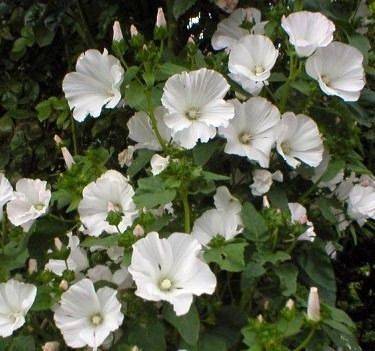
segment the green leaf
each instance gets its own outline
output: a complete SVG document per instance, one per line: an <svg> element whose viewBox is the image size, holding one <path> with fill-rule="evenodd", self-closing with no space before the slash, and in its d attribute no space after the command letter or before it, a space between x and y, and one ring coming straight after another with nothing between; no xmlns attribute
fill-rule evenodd
<svg viewBox="0 0 375 351"><path fill-rule="evenodd" d="M167 304L163 309L163 316L169 323L175 327L183 339L190 345L195 345L198 340L200 328L200 320L199 315L197 309L194 304L192 304L188 313L182 316L176 316L176 315L171 305Z"/></svg>
<svg viewBox="0 0 375 351"><path fill-rule="evenodd" d="M171 76L175 74L179 74L180 73L188 70L187 68L170 62L166 62L160 66L158 71L157 74L157 80L162 81L167 79Z"/></svg>
<svg viewBox="0 0 375 351"><path fill-rule="evenodd" d="M333 160L331 161L330 161L326 170L322 176L320 181L323 182L327 182L334 178L338 173L339 172L345 168L345 161L341 160Z"/></svg>
<svg viewBox="0 0 375 351"><path fill-rule="evenodd" d="M293 264L289 263L284 263L286 264L281 265L276 268L275 267L275 272L278 277L280 281L280 284L283 296L289 297L295 293L297 289L297 282L298 270Z"/></svg>
<svg viewBox="0 0 375 351"><path fill-rule="evenodd" d="M131 108L133 108L137 110L147 110L147 98L145 93L145 89L140 83L136 81L133 81L129 83L130 84L126 87L125 94L125 99Z"/></svg>
<svg viewBox="0 0 375 351"><path fill-rule="evenodd" d="M223 181L228 180L231 178L229 177L224 175L218 174L211 172L207 171L203 171L202 174L204 179L210 181L210 180L215 181Z"/></svg>
<svg viewBox="0 0 375 351"><path fill-rule="evenodd" d="M252 241L263 241L267 240L268 236L266 234L268 229L266 223L261 215L260 215L252 204L247 202L243 205L241 214L243 221L246 230L244 234L246 238Z"/></svg>
<svg viewBox="0 0 375 351"><path fill-rule="evenodd" d="M10 345L7 351L35 351L35 342L32 336L21 336L13 337Z"/></svg>
<svg viewBox="0 0 375 351"><path fill-rule="evenodd" d="M337 222L337 220L331 208L336 206L334 200L325 198L324 197L320 197L317 201L317 204L320 211L324 218L332 224L336 224Z"/></svg>
<svg viewBox="0 0 375 351"><path fill-rule="evenodd" d="M193 156L195 164L201 166L205 165L216 151L217 151L221 148L222 144L219 140L214 141L206 143L201 143L196 146L193 150Z"/></svg>
<svg viewBox="0 0 375 351"><path fill-rule="evenodd" d="M290 86L304 95L309 96L311 93L311 86L309 83L309 82L302 80L295 80L297 81L292 81L290 85L292 85Z"/></svg>
<svg viewBox="0 0 375 351"><path fill-rule="evenodd" d="M143 150L139 150L136 157L133 161L131 165L129 167L127 171L128 175L132 178L133 177L141 171L150 161L155 152L151 150L147 150L145 149Z"/></svg>
<svg viewBox="0 0 375 351"><path fill-rule="evenodd" d="M257 262L253 261L250 261L246 266L242 274L241 281L241 287L243 290L251 287L259 277L266 273L266 269L264 268L262 263Z"/></svg>
<svg viewBox="0 0 375 351"><path fill-rule="evenodd" d="M267 195L270 201L273 208L277 208L283 211L284 212L289 212L288 201L288 199L285 191L285 187L280 185L273 185L271 189L268 193Z"/></svg>
<svg viewBox="0 0 375 351"><path fill-rule="evenodd" d="M204 257L207 263L215 262L219 265L221 269L226 270L232 272L238 272L243 270L245 266L244 255L244 251L248 243L224 243L223 246L216 248L216 247L208 249L209 250L204 253Z"/></svg>
<svg viewBox="0 0 375 351"><path fill-rule="evenodd" d="M49 310L52 306L54 302L51 297L50 291L50 287L48 286L39 286L37 290L37 293L35 301L32 306L31 310L34 311L44 311Z"/></svg>
<svg viewBox="0 0 375 351"><path fill-rule="evenodd" d="M131 82L136 76L139 70L139 67L137 66L130 66L126 71L124 75L124 84L127 84Z"/></svg>
<svg viewBox="0 0 375 351"><path fill-rule="evenodd" d="M217 335L209 334L205 334L200 338L198 346L198 351L227 351L227 347L226 343L224 339Z"/></svg>
<svg viewBox="0 0 375 351"><path fill-rule="evenodd" d="M176 19L177 19L186 12L195 4L197 0L175 0L173 6L173 13Z"/></svg>
<svg viewBox="0 0 375 351"><path fill-rule="evenodd" d="M287 253L283 251L269 252L271 251L261 251L254 254L253 258L257 261L264 265L266 263L270 263L275 265L279 263L287 261L291 259L291 256Z"/></svg>
<svg viewBox="0 0 375 351"><path fill-rule="evenodd" d="M102 246L108 248L117 245L119 237L116 233L116 235L111 235L104 237L88 237L85 239L83 241L80 245L80 246L90 248L88 247L97 246Z"/></svg>

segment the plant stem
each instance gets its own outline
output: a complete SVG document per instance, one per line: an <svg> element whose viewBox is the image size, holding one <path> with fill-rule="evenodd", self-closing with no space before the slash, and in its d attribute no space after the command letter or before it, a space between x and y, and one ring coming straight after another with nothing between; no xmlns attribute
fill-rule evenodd
<svg viewBox="0 0 375 351"><path fill-rule="evenodd" d="M314 325L307 336L298 347L293 350L295 351L299 351L303 350L307 347L314 335L316 330L316 328Z"/></svg>
<svg viewBox="0 0 375 351"><path fill-rule="evenodd" d="M71 120L71 130L73 142L73 151L74 155L77 155L78 153L77 143L77 139L75 125L75 121L72 115L73 114L70 114Z"/></svg>
<svg viewBox="0 0 375 351"><path fill-rule="evenodd" d="M184 211L184 229L185 233L190 233L190 207L188 199L188 193L186 189L183 189L181 192L181 197L183 205Z"/></svg>
<svg viewBox="0 0 375 351"><path fill-rule="evenodd" d="M289 70L289 75L284 87L280 100L279 108L282 113L284 112L286 105L290 88L290 83L294 80L295 76L294 61L294 57L293 53L290 57Z"/></svg>
<svg viewBox="0 0 375 351"><path fill-rule="evenodd" d="M149 116L151 121L152 127L153 130L164 152L166 152L167 148L166 144L164 140L160 134L159 130L158 130L156 117L155 117L151 99L152 99L151 95L151 91L147 93Z"/></svg>
<svg viewBox="0 0 375 351"><path fill-rule="evenodd" d="M81 24L83 32L84 32L86 38L85 38L88 45L92 47L96 47L95 42L91 34L85 15L83 11L81 1L79 0L77 0L77 7Z"/></svg>
<svg viewBox="0 0 375 351"><path fill-rule="evenodd" d="M173 9L174 1L172 0L167 0L167 13L168 33L168 40L167 44L168 48L171 52L172 54L174 51L174 47L175 33L177 26L177 24L173 14Z"/></svg>

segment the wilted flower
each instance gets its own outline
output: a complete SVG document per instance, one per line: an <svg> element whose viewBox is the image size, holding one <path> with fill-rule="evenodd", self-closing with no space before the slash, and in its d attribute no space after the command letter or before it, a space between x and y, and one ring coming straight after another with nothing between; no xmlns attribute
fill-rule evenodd
<svg viewBox="0 0 375 351"><path fill-rule="evenodd" d="M47 212L49 203L51 196L51 191L47 189L47 182L39 179L35 179L21 178L16 184L16 190L13 198L7 205L7 214L10 222L16 226L20 226L27 232L36 219Z"/></svg>
<svg viewBox="0 0 375 351"><path fill-rule="evenodd" d="M0 336L5 338L13 334L13 332L21 327L25 322L25 316L35 301L37 289L33 284L26 284L13 279L11 279L4 283L0 283Z"/></svg>
<svg viewBox="0 0 375 351"><path fill-rule="evenodd" d="M298 203L288 203L288 205L291 215L291 221L295 223L297 223L304 224L308 226L308 229L298 237L298 240L303 241L308 241L312 242L315 240L316 234L314 230L314 227L312 222L308 220L307 215L307 211L305 207Z"/></svg>
<svg viewBox="0 0 375 351"><path fill-rule="evenodd" d="M242 208L239 200L231 194L226 186L219 186L216 190L216 192L214 196L214 202L216 209L223 212L224 213L232 213L238 215L240 214Z"/></svg>
<svg viewBox="0 0 375 351"><path fill-rule="evenodd" d="M124 75L124 71L119 60L115 57L109 54L105 48L102 55L98 50L90 49L79 56L76 65L76 72L67 73L63 81L63 89L70 108L73 112L74 119L81 122L89 115L96 118L100 116L103 107L110 108L115 108L121 99L121 94L120 89Z"/></svg>
<svg viewBox="0 0 375 351"><path fill-rule="evenodd" d="M363 64L363 55L359 50L349 45L338 42L333 42L326 47L317 49L315 53L306 60L306 71L309 76L318 81L321 90L328 95L335 95L340 97L346 101L357 101L365 84L365 78Z"/></svg>
<svg viewBox="0 0 375 351"><path fill-rule="evenodd" d="M159 174L165 170L168 166L170 161L170 157L169 156L165 157L163 157L157 154L154 154L151 159L150 162L151 168L151 172L154 176Z"/></svg>
<svg viewBox="0 0 375 351"><path fill-rule="evenodd" d="M249 30L243 27L244 21L248 22L253 25L251 30L251 34L264 34L264 23L266 22L261 22L261 13L258 9L254 8L239 8L232 13L229 17L223 20L219 23L215 32L212 37L211 43L214 50L219 50L227 48L231 49L235 43L236 44L238 40L247 35L250 34Z"/></svg>
<svg viewBox="0 0 375 351"><path fill-rule="evenodd" d="M136 142L135 149L148 149L158 151L162 150L162 147L159 142L153 130L149 116L144 112L136 112L128 121L127 125L129 132L128 138ZM154 112L155 118L157 122L157 127L161 137L164 141L168 143L170 141L172 132L166 125L163 118L166 113L167 113L166 109L162 107L157 107Z"/></svg>
<svg viewBox="0 0 375 351"><path fill-rule="evenodd" d="M324 47L333 41L333 33L335 30L335 24L325 16L318 12L300 11L291 14L286 17L283 16L281 24L284 30L288 33L290 42L295 48L298 56L304 57L309 56L319 47Z"/></svg>
<svg viewBox="0 0 375 351"><path fill-rule="evenodd" d="M54 318L56 325L60 330L67 345L73 348L80 348L88 345L96 350L104 341L109 334L117 329L121 326L124 317L121 311L121 305L116 296L117 291L108 287L100 288L96 293L93 283L88 279L83 279L70 287L67 291L62 294L60 303L54 314Z"/></svg>
<svg viewBox="0 0 375 351"><path fill-rule="evenodd" d="M227 126L229 121L234 115L234 109L233 105L225 101L224 98L230 87L222 75L214 71L203 68L199 70L186 73L176 74L169 78L164 87L164 92L162 98L162 103L169 112L164 116L164 120L167 126L172 129L173 140L181 146L188 149L194 148L198 141L206 142L216 136L216 127Z"/></svg>
<svg viewBox="0 0 375 351"><path fill-rule="evenodd" d="M307 116L302 114L295 115L293 112L287 112L282 115L282 118L278 128L277 143L277 151L291 167L296 168L302 161L312 167L317 167L322 160L324 149L322 139L319 132L318 127L314 120Z"/></svg>
<svg viewBox="0 0 375 351"><path fill-rule="evenodd" d="M254 196L261 196L269 191L272 185L274 180L281 182L283 181L283 176L281 172L279 171L274 172L273 174L267 170L261 169L257 169L253 171L253 182L250 186L251 191Z"/></svg>
<svg viewBox="0 0 375 351"><path fill-rule="evenodd" d="M311 286L310 291L308 298L307 317L308 319L316 322L320 320L320 302L319 297L318 290L316 287L312 287Z"/></svg>
<svg viewBox="0 0 375 351"><path fill-rule="evenodd" d="M264 98L260 97L253 97L241 104L238 100L232 100L235 110L235 118L229 122L228 127L219 128L219 133L225 137L227 141L224 151L229 154L233 154L246 157L250 160L255 160L263 167L268 167L271 149L275 141L275 128L278 124L280 120L280 114L277 108Z"/></svg>
<svg viewBox="0 0 375 351"><path fill-rule="evenodd" d="M348 200L348 212L349 216L357 221L359 225L363 225L369 218L375 219L375 188L371 186L366 187L359 184L353 186L349 193Z"/></svg>
<svg viewBox="0 0 375 351"><path fill-rule="evenodd" d="M134 190L125 177L120 173L113 170L109 170L103 174L100 178L86 186L83 191L83 198L79 204L78 211L82 222L88 230L88 234L92 236L99 236L104 230L108 233L117 233L118 229L122 232L132 224L137 215L137 211L133 200ZM115 213L119 215L121 219L117 226L109 223L107 220L109 213Z"/></svg>
<svg viewBox="0 0 375 351"><path fill-rule="evenodd" d="M131 145L118 154L118 160L120 167L124 167L125 165L128 167L132 164L135 147Z"/></svg>
<svg viewBox="0 0 375 351"><path fill-rule="evenodd" d="M174 233L165 239L160 239L158 233L154 232L148 234L145 238L139 240L133 246L133 251L131 263L129 270L137 286L136 295L144 299L154 301L166 301L172 304L175 311L178 316L186 314L189 310L193 300L193 295L210 294L214 292L216 285L216 278L207 264L202 261L199 257L201 250L201 245L190 235L182 233Z"/></svg>
<svg viewBox="0 0 375 351"><path fill-rule="evenodd" d="M113 42L119 42L123 40L123 36L121 28L119 21L115 21L113 25Z"/></svg>

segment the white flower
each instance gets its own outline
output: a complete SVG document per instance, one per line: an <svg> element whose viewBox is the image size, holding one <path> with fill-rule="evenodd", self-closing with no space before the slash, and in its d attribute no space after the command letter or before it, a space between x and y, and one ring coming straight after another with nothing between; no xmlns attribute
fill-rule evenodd
<svg viewBox="0 0 375 351"><path fill-rule="evenodd" d="M167 23L165 17L163 9L160 7L159 6L157 13L156 22L156 26L157 28L162 27L166 27Z"/></svg>
<svg viewBox="0 0 375 351"><path fill-rule="evenodd" d="M312 287L311 286L310 291L308 298L307 315L307 316L309 320L316 321L316 322L320 320L320 302L319 297L318 290L316 287Z"/></svg>
<svg viewBox="0 0 375 351"><path fill-rule="evenodd" d="M279 171L274 172L273 174L267 170L261 169L257 169L253 171L253 182L250 186L252 194L255 196L261 196L268 192L273 184L273 180L275 180L281 182L283 181L283 176L281 172Z"/></svg>
<svg viewBox="0 0 375 351"><path fill-rule="evenodd" d="M268 37L261 35L246 35L239 40L232 48L229 57L228 68L232 74L240 76L239 78L241 81L241 75L245 80L249 79L255 82L265 82L270 76L271 72L270 72L274 65L278 56L278 51L274 46L272 42Z"/></svg>
<svg viewBox="0 0 375 351"><path fill-rule="evenodd" d="M87 345L95 350L101 345L109 334L119 328L123 321L123 315L121 312L121 305L116 296L117 291L108 287L100 288L96 293L93 283L88 279L83 279L70 287L67 291L62 294L60 304L55 312L54 317L56 325L60 330L67 345L73 348L80 348Z"/></svg>
<svg viewBox="0 0 375 351"><path fill-rule="evenodd" d="M133 251L131 263L129 270L137 286L136 295L144 299L154 301L166 301L172 304L175 311L178 316L186 314L189 310L193 300L193 295L210 294L214 292L216 285L216 278L207 264L202 261L199 257L201 250L201 245L190 235L182 233L173 233L166 239L160 239L159 234L155 232L151 232L144 238L136 242L133 246Z"/></svg>
<svg viewBox="0 0 375 351"><path fill-rule="evenodd" d="M227 141L224 151L229 154L233 154L246 157L250 160L255 160L263 167L267 168L269 165L269 161L271 149L275 141L275 128L278 124L280 120L280 114L277 108L264 98L260 97L253 97L242 104L237 100L231 100L235 107L235 118L230 123L228 127L219 129L219 133L225 137Z"/></svg>
<svg viewBox="0 0 375 351"><path fill-rule="evenodd" d="M20 328L25 322L25 317L34 302L36 297L37 289L34 285L28 284L12 279L4 283L0 283L0 336L5 338L11 335L15 330Z"/></svg>
<svg viewBox="0 0 375 351"><path fill-rule="evenodd" d="M120 167L124 167L125 165L128 167L132 164L133 160L134 150L135 152L135 147L131 145L118 154L118 160Z"/></svg>
<svg viewBox="0 0 375 351"><path fill-rule="evenodd" d="M0 172L0 221L2 220L3 214L3 206L11 200L13 199L13 189L9 181L2 172L1 174Z"/></svg>
<svg viewBox="0 0 375 351"><path fill-rule="evenodd" d="M335 95L340 97L346 101L357 101L365 84L365 77L363 65L363 55L359 50L349 45L338 42L333 42L326 47L317 49L315 53L306 60L306 71L309 76L318 81L321 90L328 95Z"/></svg>
<svg viewBox="0 0 375 351"><path fill-rule="evenodd" d="M137 215L137 211L133 200L134 190L125 177L120 173L113 170L109 170L103 174L100 178L86 186L83 191L83 198L79 204L78 211L82 222L88 230L89 235L94 236L99 236L104 230L108 233L118 233L117 227L109 224L107 221L107 217L110 212L116 212L120 214L122 219L118 226L122 232L131 225Z"/></svg>
<svg viewBox="0 0 375 351"><path fill-rule="evenodd" d="M215 2L217 6L221 8L223 10L228 13L232 13L238 4L239 0L216 0Z"/></svg>
<svg viewBox="0 0 375 351"><path fill-rule="evenodd" d="M335 260L337 257L337 250L333 243L330 241L331 242L327 242L327 244L325 246L325 250L327 254L330 258Z"/></svg>
<svg viewBox="0 0 375 351"><path fill-rule="evenodd" d="M194 148L198 141L205 142L215 137L216 133L216 127L227 126L229 120L233 118L234 114L234 110L233 105L225 101L224 98L230 87L222 75L214 71L203 68L199 70L174 75L167 80L162 98L162 103L167 109L169 113L164 116L164 120L167 126L172 129L173 140L181 146L188 149Z"/></svg>
<svg viewBox="0 0 375 351"><path fill-rule="evenodd" d="M236 44L238 40L247 35L250 34L249 30L242 27L242 26L245 21L254 25L251 29L251 34L264 34L264 23L266 22L261 22L261 13L258 9L254 8L239 8L232 13L229 17L223 20L219 23L215 32L212 37L211 43L214 50L221 50L226 48L231 49L235 43Z"/></svg>
<svg viewBox="0 0 375 351"><path fill-rule="evenodd" d="M239 200L231 194L226 186L221 186L219 187L218 187L214 196L214 202L216 209L217 209L225 213L229 213L240 214L242 208Z"/></svg>
<svg viewBox="0 0 375 351"><path fill-rule="evenodd" d="M170 157L169 156L165 157L163 157L157 154L154 154L151 159L150 162L151 168L151 172L154 176L159 174L165 170L168 166L170 161Z"/></svg>
<svg viewBox="0 0 375 351"><path fill-rule="evenodd" d="M291 14L287 17L283 16L281 23L282 28L288 33L290 42L295 48L298 56L305 57L310 56L317 48L326 46L333 41L333 33L335 30L335 24L325 16L318 12L300 11Z"/></svg>
<svg viewBox="0 0 375 351"><path fill-rule="evenodd" d="M89 114L93 117L99 117L103 107L114 108L120 102L121 98L120 88L124 75L124 71L119 61L116 57L109 55L105 48L102 55L98 50L90 49L79 56L76 65L76 72L67 73L63 81L63 91L70 107L73 111L73 118L81 123Z"/></svg>
<svg viewBox="0 0 375 351"><path fill-rule="evenodd" d="M335 190L335 194L337 198L341 201L345 201L348 198L349 194L355 183L357 183L359 180L353 171L348 178L347 176L339 185Z"/></svg>
<svg viewBox="0 0 375 351"><path fill-rule="evenodd" d="M238 222L237 215L233 213L226 213L226 214L219 210L215 209L211 209L203 213L195 222L191 233L193 237L199 241L202 245L206 245L216 236L221 236L227 241L232 239L236 236L242 232L242 228L240 227Z"/></svg>
<svg viewBox="0 0 375 351"><path fill-rule="evenodd" d="M350 191L348 199L348 212L349 216L357 221L359 225L363 225L368 218L375 219L375 188L371 186L366 187L359 184L354 185Z"/></svg>
<svg viewBox="0 0 375 351"><path fill-rule="evenodd" d="M51 196L51 191L47 189L47 182L39 179L35 179L21 178L16 184L16 190L14 193L14 197L7 205L7 214L10 222L16 226L21 226L25 231L29 230L31 226L37 218L41 216L47 212L49 203Z"/></svg>
<svg viewBox="0 0 375 351"><path fill-rule="evenodd" d="M45 264L45 269L52 272L57 275L61 277L65 270L70 270L78 274L83 271L89 267L89 263L86 251L79 246L80 242L79 237L71 234L73 233L68 233L67 235L69 239L68 246L70 250L69 256L66 260L50 259L46 265Z"/></svg>
<svg viewBox="0 0 375 351"><path fill-rule="evenodd" d="M148 149L158 151L163 150L152 128L151 122L149 116L144 112L136 112L129 120L127 124L129 131L129 138L137 143L135 146L136 149ZM163 139L168 143L171 138L171 131L165 124L163 118L164 114L168 111L162 107L157 107L154 112L155 118L157 122L157 127L160 134Z"/></svg>
<svg viewBox="0 0 375 351"><path fill-rule="evenodd" d="M123 40L123 36L120 23L118 22L120 21L115 21L113 25L113 42L119 42Z"/></svg>
<svg viewBox="0 0 375 351"><path fill-rule="evenodd" d="M105 281L111 282L117 285L121 289L125 289L131 287L133 282L132 278L126 266L122 266L117 270L113 274L107 265L96 265L95 267L91 268L87 271L87 277L91 279L92 282Z"/></svg>
<svg viewBox="0 0 375 351"><path fill-rule="evenodd" d="M307 116L302 114L295 115L293 112L285 112L282 116L278 129L277 143L276 145L278 153L280 154L291 167L296 168L302 161L312 167L317 167L322 160L324 151L322 139L319 133L318 127L314 120Z"/></svg>
<svg viewBox="0 0 375 351"><path fill-rule="evenodd" d="M265 84L265 82L261 81L254 81L243 75L239 74L237 74L229 73L228 75L231 79L237 83L246 91L252 95L254 96L258 96Z"/></svg>
<svg viewBox="0 0 375 351"><path fill-rule="evenodd" d="M303 241L308 241L312 242L315 240L316 234L314 231L314 227L312 222L308 220L307 215L307 211L305 207L298 203L288 203L288 205L291 215L291 221L294 223L298 222L296 223L304 224L308 226L308 229L298 237L298 240Z"/></svg>

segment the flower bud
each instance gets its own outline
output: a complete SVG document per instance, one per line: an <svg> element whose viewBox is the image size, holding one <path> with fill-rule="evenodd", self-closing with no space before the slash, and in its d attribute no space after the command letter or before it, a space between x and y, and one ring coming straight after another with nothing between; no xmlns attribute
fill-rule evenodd
<svg viewBox="0 0 375 351"><path fill-rule="evenodd" d="M263 318L262 314L259 314L257 317L257 319L259 323L263 323L264 322L264 318Z"/></svg>
<svg viewBox="0 0 375 351"><path fill-rule="evenodd" d="M165 17L163 9L160 6L158 9L156 20L156 27L166 27L167 23Z"/></svg>
<svg viewBox="0 0 375 351"><path fill-rule="evenodd" d="M139 33L135 25L132 24L130 27L130 33L132 38L138 35L139 35Z"/></svg>
<svg viewBox="0 0 375 351"><path fill-rule="evenodd" d="M288 299L288 301L286 303L286 307L289 311L290 310L294 309L295 304L293 299Z"/></svg>
<svg viewBox="0 0 375 351"><path fill-rule="evenodd" d="M170 157L169 156L165 157L163 157L157 154L154 154L151 159L150 162L151 168L151 172L154 176L159 174L163 172L168 166L170 161Z"/></svg>
<svg viewBox="0 0 375 351"><path fill-rule="evenodd" d="M307 315L308 319L316 322L320 320L320 304L318 290L316 287L312 287L311 286L310 291L308 298Z"/></svg>
<svg viewBox="0 0 375 351"><path fill-rule="evenodd" d="M64 291L66 291L68 289L69 285L67 281L68 280L63 279L63 281L62 279L59 285L59 288Z"/></svg>
<svg viewBox="0 0 375 351"><path fill-rule="evenodd" d="M63 245L61 241L58 237L55 237L54 240L54 244L57 250L60 251L62 249Z"/></svg>
<svg viewBox="0 0 375 351"><path fill-rule="evenodd" d="M270 208L270 204L268 199L266 195L264 195L263 198L263 207L266 208Z"/></svg>
<svg viewBox="0 0 375 351"><path fill-rule="evenodd" d="M113 25L113 42L119 42L123 40L123 36L121 28L119 21L115 21Z"/></svg>
<svg viewBox="0 0 375 351"><path fill-rule="evenodd" d="M30 258L28 262L28 272L30 275L34 273L35 272L37 272L37 260L32 258Z"/></svg>
<svg viewBox="0 0 375 351"><path fill-rule="evenodd" d="M144 229L140 224L137 224L134 229L133 231L133 235L137 237L141 237L145 234Z"/></svg>
<svg viewBox="0 0 375 351"><path fill-rule="evenodd" d="M75 162L73 158L73 157L69 151L66 147L62 147L61 150L65 163L67 169L70 169Z"/></svg>
<svg viewBox="0 0 375 351"><path fill-rule="evenodd" d="M42 351L59 351L60 345L57 341L51 341L53 342L48 342L43 345L42 347Z"/></svg>
<svg viewBox="0 0 375 351"><path fill-rule="evenodd" d="M54 135L54 140L57 146L59 146L62 142L62 140L58 135Z"/></svg>

